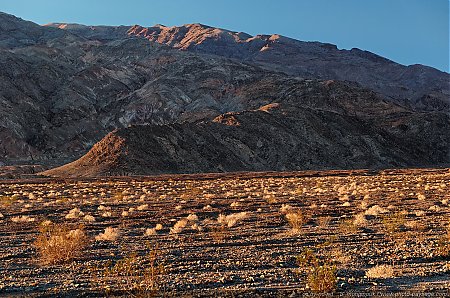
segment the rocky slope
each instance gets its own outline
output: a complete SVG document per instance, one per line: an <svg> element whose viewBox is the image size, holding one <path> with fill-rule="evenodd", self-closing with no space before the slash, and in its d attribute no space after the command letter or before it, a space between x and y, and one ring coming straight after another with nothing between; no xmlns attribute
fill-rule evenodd
<svg viewBox="0 0 450 298"><path fill-rule="evenodd" d="M44 37L25 46L21 41L22 34L15 35L14 30L6 30L6 34L16 38L11 47L0 48L0 119L0 148L3 162L8 164L22 159L47 160L60 162L70 160L83 154L97 141L114 129L134 124L161 123L212 118L222 113L253 108L270 101L277 94L268 88L268 94L256 94L250 90L258 90L262 78L277 77L278 81L289 80L288 77L266 72L261 68L221 58L182 52L137 38L128 38L105 42L88 40L58 29L43 27L1 14L0 23L10 24L10 19L18 23L24 22L25 31L34 30ZM64 36L72 37L55 40L51 33L49 38L43 38L55 30Z"/></svg>
<svg viewBox="0 0 450 298"><path fill-rule="evenodd" d="M450 130L440 130L450 126L450 116L438 112L419 114L380 99L372 92L329 81L325 82L299 80L292 84L292 93L279 102L266 105L256 110L228 113L218 116L214 120L179 124L136 126L111 132L87 154L73 163L45 172L45 175L64 177L89 177L107 175L143 175L167 173L179 173L286 170L376 168L444 165L450 161Z"/></svg>
<svg viewBox="0 0 450 298"><path fill-rule="evenodd" d="M450 78L448 74L426 66L420 65L404 66L369 52L355 48L350 50L339 50L335 45L317 42L304 42L278 35L262 35L252 36L248 34L211 27L200 24L190 24L178 27L169 27L158 25L151 27L144 27L137 25L126 27L85 26L74 24L49 24L49 26L62 28L87 38L105 40L115 39L126 34L130 36L137 36L178 49L227 57L258 64L272 70L282 71L289 74L310 78L345 80L357 82L361 85L376 91L398 102L411 105L418 109L450 111Z"/></svg>
<svg viewBox="0 0 450 298"><path fill-rule="evenodd" d="M292 168L345 167L448 163L448 111L431 96L429 102L437 105L399 104L399 100L361 88L354 82L320 81L300 79L297 75L304 75L298 70L309 65L318 69L305 75L324 79L320 69L331 68L327 61L333 60L344 72L353 73L354 69L345 65L358 63L362 74L373 68L374 75L379 69L391 74L387 64L406 71L410 69L380 58L376 64L366 64L371 59L360 57L357 63L347 57L349 51L340 51L329 45L296 41L277 36L251 36L199 25L185 26L180 28L154 27L155 33L136 26L100 27L60 24L42 26L0 13L0 162L6 165L36 163L59 165L79 158L111 131L120 129L111 135L135 130L145 133L160 131L162 140L175 131L186 134L186 142L194 146L199 145L194 133L211 142L218 141L208 135L229 134L230 139L242 138L244 144L256 155L255 164L238 154L246 162L235 165L222 165L223 170L245 169L282 169L284 164L292 162ZM271 135L267 147L291 143L294 148L308 148L296 161L284 160L268 163L262 159L275 159L275 149L269 149L264 155L247 142L265 135L267 131L276 131L282 139L275 142L277 135ZM449 78L447 74L419 67L421 75L405 74L419 94L428 94L429 80L440 86L442 77ZM218 165L204 168L196 163L208 164L203 156L198 160L180 159L179 163L186 163L185 168L148 167L150 172L213 171L220 170ZM280 117L257 111L260 107L277 102L288 116ZM244 124L238 126L219 124L219 119L228 119L231 111ZM223 140L216 144L206 144L212 148L219 146L225 155L238 150ZM335 141L347 135L372 139L373 146L360 141ZM341 152L339 156L350 159L337 162L332 158L335 150ZM385 132L399 141L379 141ZM359 154L367 158L366 164L350 158ZM292 58L316 56L314 63ZM441 98L442 90L436 87L436 98ZM263 40L272 40L265 50ZM292 71L285 65L291 59ZM415 102L415 97L408 97L408 102ZM130 140L125 140L126 146L132 146ZM136 155L145 152L138 148ZM295 152L286 149L283 154ZM375 152L384 152L382 158ZM141 155L139 163L147 158ZM176 155L180 148L174 147ZM153 139L153 134L144 138Z"/></svg>

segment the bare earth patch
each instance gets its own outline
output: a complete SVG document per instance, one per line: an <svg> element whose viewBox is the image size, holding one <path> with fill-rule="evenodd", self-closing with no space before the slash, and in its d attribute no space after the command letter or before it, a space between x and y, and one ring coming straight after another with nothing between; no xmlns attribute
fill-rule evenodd
<svg viewBox="0 0 450 298"><path fill-rule="evenodd" d="M208 297L219 293L223 296L285 296L322 291L379 293L412 292L443 296L450 295L450 169L424 169L420 170L350 171L189 175L79 180L25 180L3 181L0 188L0 296L17 294L30 296L51 295L157 295L176 296L191 295ZM72 246L61 245L62 253L54 242L63 236L73 241ZM43 226L65 226L53 233L47 228L42 232ZM316 285L323 280L328 277L326 287ZM66 251L76 246L73 255ZM299 255L306 260L299 263Z"/></svg>

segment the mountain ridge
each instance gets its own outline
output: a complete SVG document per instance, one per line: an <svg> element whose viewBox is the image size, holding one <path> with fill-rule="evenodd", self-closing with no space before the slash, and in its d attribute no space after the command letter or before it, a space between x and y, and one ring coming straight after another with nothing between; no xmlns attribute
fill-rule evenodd
<svg viewBox="0 0 450 298"><path fill-rule="evenodd" d="M127 136L129 131L142 130L141 138L154 138L142 134L158 130L177 141L180 131L213 141L218 133L227 132L229 140L242 140L228 145L223 141L210 146L220 152L235 152L239 161L242 147L260 158L254 169L283 169L273 159L282 143L267 143L268 152L264 153L255 143L247 144L255 135L264 135L269 130L274 140L279 136L296 148L304 147L311 157L299 152L282 149L285 155L297 154L300 158L291 162L301 169L303 163L319 167L327 166L321 160L332 162L332 151L340 152L342 160L335 167L366 166L360 161L349 158L356 152L378 166L400 165L445 164L450 160L447 132L450 126L450 114L445 105L448 98L439 88L432 92L428 83L436 78L428 69L421 67L402 67L364 51L340 51L330 44L300 42L273 35L249 37L243 33L225 33L216 28L195 24L187 28L169 29L161 25L158 30L167 30L166 35L147 30L143 34L157 40L153 41L140 35L142 28L128 35L131 26L109 27L54 25L65 29L42 26L10 16L0 15L0 35L8 37L6 42L0 45L0 162L7 165L28 162L57 166L80 158L97 143L104 137L112 131ZM325 74L337 68L336 77L346 74L372 79L388 91L402 89L401 82L407 82L420 91L416 97L408 97L402 100L388 96L358 80L329 79ZM142 162L145 151L134 143L139 139L126 139L123 145L133 149ZM378 74L390 73L391 67L401 70L394 79L378 80ZM353 137L343 143L327 139L326 134L345 139L346 132L354 131ZM195 161L186 159L186 167L206 170L193 163L209 164L201 158ZM173 47L180 38L185 39L186 51ZM198 143L193 136L185 140L190 147ZM306 145L301 141L309 138L322 141ZM187 40L189 30L196 31L191 42ZM276 114L278 104L288 117ZM245 58L229 58L234 51ZM236 165L230 163L224 170L234 170ZM243 169L253 169L248 163L241 163ZM330 153L323 151L321 144L327 144ZM435 80L438 87L447 76ZM415 94L412 89L406 87L405 94ZM181 154L182 148L175 146L173 150ZM244 39L248 42L237 43L235 39ZM149 163L157 157L148 155ZM132 162L122 156L123 163ZM387 137L393 145L384 142ZM251 120L258 122L256 129ZM204 40L198 45L194 40ZM314 152L322 152L321 158ZM355 64L360 71L354 71ZM381 151L384 157L377 157Z"/></svg>
<svg viewBox="0 0 450 298"><path fill-rule="evenodd" d="M434 68L418 64L405 66L388 59L367 51L354 48L350 50L339 50L336 45L318 42L306 42L293 39L277 34L252 36L246 33L232 31L195 23L181 26L161 26L143 27L139 25L129 26L126 35L135 36L182 50L220 56L258 64L269 69L307 78L331 79L357 82L363 86L376 91L402 104L409 104L415 108L446 111L450 110L450 75ZM97 38L89 33L95 30L95 25L77 32L84 37Z"/></svg>

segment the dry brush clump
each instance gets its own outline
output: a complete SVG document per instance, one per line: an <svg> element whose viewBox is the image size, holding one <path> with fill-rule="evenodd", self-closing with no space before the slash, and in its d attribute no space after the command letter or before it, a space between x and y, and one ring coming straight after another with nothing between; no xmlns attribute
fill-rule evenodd
<svg viewBox="0 0 450 298"><path fill-rule="evenodd" d="M230 229L248 217L248 212L240 212L238 213L228 214L230 215L219 214L219 215L216 221L207 221L207 223L210 223L210 230L212 238L216 241L221 241L225 239L229 236Z"/></svg>
<svg viewBox="0 0 450 298"><path fill-rule="evenodd" d="M77 219L85 215L84 214L79 208L73 208L75 209L71 209L67 215L64 217L67 219Z"/></svg>
<svg viewBox="0 0 450 298"><path fill-rule="evenodd" d="M104 232L97 235L95 238L96 241L114 241L120 236L120 232L119 228L118 228L109 227L105 228Z"/></svg>
<svg viewBox="0 0 450 298"><path fill-rule="evenodd" d="M387 213L390 211L378 205L373 205L375 206L372 206L365 211L365 215L372 216L379 216L381 214Z"/></svg>
<svg viewBox="0 0 450 298"><path fill-rule="evenodd" d="M360 228L358 219L346 218L344 218L339 221L339 223L338 228L341 234L346 235L350 234L354 234L358 232L359 228Z"/></svg>
<svg viewBox="0 0 450 298"><path fill-rule="evenodd" d="M220 214L217 220L218 223L222 225L226 226L229 228L233 227L238 223L245 219L248 215L247 212L238 212L240 213L236 213L227 215Z"/></svg>
<svg viewBox="0 0 450 298"><path fill-rule="evenodd" d="M371 268L366 271L366 276L369 278L377 279L380 278L391 278L395 276L394 274L394 270L393 266L383 264L385 265L378 265Z"/></svg>
<svg viewBox="0 0 450 298"><path fill-rule="evenodd" d="M403 212L396 212L398 213L389 214L384 216L382 220L383 225L386 232L387 233L393 237L397 235L397 233L401 232L403 230L401 229L405 227L406 220L405 215Z"/></svg>
<svg viewBox="0 0 450 298"><path fill-rule="evenodd" d="M181 233L188 228L192 230L202 231L203 228L198 224L198 216L195 214L190 214L187 216L177 221L171 229L170 227L170 234L179 234Z"/></svg>
<svg viewBox="0 0 450 298"><path fill-rule="evenodd" d="M145 230L145 235L148 236L152 236L157 235L159 231L162 231L164 227L163 226L163 225L158 223L154 228L149 228Z"/></svg>
<svg viewBox="0 0 450 298"><path fill-rule="evenodd" d="M40 225L40 232L34 243L34 246L38 253L40 261L45 265L65 263L69 262L81 255L88 245L89 239L85 232L83 227L81 226L75 229L71 229L68 225L48 223Z"/></svg>
<svg viewBox="0 0 450 298"><path fill-rule="evenodd" d="M437 248L437 254L440 256L445 258L450 257L450 221L448 225L446 228L446 234L442 235L438 241Z"/></svg>
<svg viewBox="0 0 450 298"><path fill-rule="evenodd" d="M363 213L359 213L354 216L353 225L355 225L357 227L362 228L367 227L369 223L365 214Z"/></svg>
<svg viewBox="0 0 450 298"><path fill-rule="evenodd" d="M166 272L165 267L162 261L161 253L157 244L153 245L146 244L146 254L140 255L134 252L127 255L125 257L114 262L112 261L107 262L105 266L93 268L95 279L105 291L107 295L113 295L118 294L133 297L154 297L158 296L159 291L164 288L163 278ZM116 290L112 291L109 281L115 281L114 286Z"/></svg>
<svg viewBox="0 0 450 298"><path fill-rule="evenodd" d="M298 207L292 207L291 205L287 204L283 204L280 209L280 212L283 213L285 218L289 224L291 228L291 232L294 233L299 233L304 225L309 221L310 217L305 211Z"/></svg>
<svg viewBox="0 0 450 298"><path fill-rule="evenodd" d="M320 259L311 249L305 249L297 258L297 262L299 269L306 272L307 285L311 290L312 292L319 293L331 293L336 291L337 285L336 266L332 264L332 262L326 259L324 260Z"/></svg>
<svg viewBox="0 0 450 298"><path fill-rule="evenodd" d="M16 223L20 223L33 222L36 220L35 218L27 215L23 215L19 216L16 216L11 218L11 221Z"/></svg>

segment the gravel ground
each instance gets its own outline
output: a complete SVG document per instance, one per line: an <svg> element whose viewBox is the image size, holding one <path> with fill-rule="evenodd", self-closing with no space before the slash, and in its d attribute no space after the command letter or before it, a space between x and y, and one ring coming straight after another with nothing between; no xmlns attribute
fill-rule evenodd
<svg viewBox="0 0 450 298"><path fill-rule="evenodd" d="M419 170L306 172L170 176L80 180L48 180L44 179L5 181L0 184L0 296L133 296L151 293L143 289L151 282L157 296L215 297L296 297L313 293L307 277L312 268L298 263L297 258L308 248L321 262L335 266L337 295L364 294L378 296L390 294L450 296L449 218L450 212L450 169L423 169ZM45 264L34 244L43 223L64 224L70 231L81 227L88 239L82 253L63 264ZM133 268L127 271L123 267L118 274L109 270L120 260L133 260ZM97 236L110 226L117 235L101 239ZM149 268L158 268L152 278L145 278ZM288 220L293 214L300 219L296 223ZM157 254L151 259L146 257L150 251Z"/></svg>

